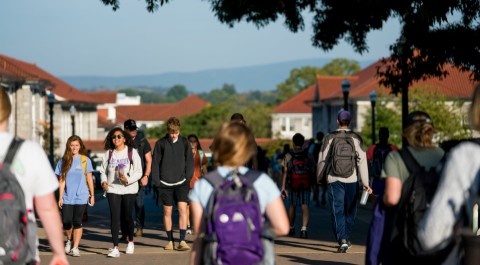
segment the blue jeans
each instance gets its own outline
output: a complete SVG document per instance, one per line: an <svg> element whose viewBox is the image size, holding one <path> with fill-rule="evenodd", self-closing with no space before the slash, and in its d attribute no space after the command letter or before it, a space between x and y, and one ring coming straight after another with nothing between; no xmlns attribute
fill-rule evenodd
<svg viewBox="0 0 480 265"><path fill-rule="evenodd" d="M328 202L331 212L333 230L337 241L340 243L342 239L349 241L349 240L355 220L357 208L358 183L344 183L338 181L328 184L327 189Z"/></svg>
<svg viewBox="0 0 480 265"><path fill-rule="evenodd" d="M136 228L138 228L143 229L145 221L145 210L144 203L145 191L145 187L141 186L136 196L135 203L135 209L136 217L135 224Z"/></svg>

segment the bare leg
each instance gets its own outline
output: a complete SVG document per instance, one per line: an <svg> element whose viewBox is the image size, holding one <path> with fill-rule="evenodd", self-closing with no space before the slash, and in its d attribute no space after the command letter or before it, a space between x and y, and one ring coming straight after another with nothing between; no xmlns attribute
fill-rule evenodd
<svg viewBox="0 0 480 265"><path fill-rule="evenodd" d="M163 206L164 214L164 226L166 231L171 231L172 229L172 210L173 206Z"/></svg>
<svg viewBox="0 0 480 265"><path fill-rule="evenodd" d="M77 228L79 229L74 229L73 231L74 237L73 235L74 239L74 243L73 241L74 248L78 248L80 240L82 236L83 230L83 228Z"/></svg>
<svg viewBox="0 0 480 265"><path fill-rule="evenodd" d="M186 229L187 225L187 203L185 202L178 202L178 206L179 216L179 229Z"/></svg>

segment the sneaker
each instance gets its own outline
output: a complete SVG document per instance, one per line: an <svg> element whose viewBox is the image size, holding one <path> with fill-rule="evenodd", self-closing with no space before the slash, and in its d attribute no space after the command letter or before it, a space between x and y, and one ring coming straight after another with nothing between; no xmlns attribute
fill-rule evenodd
<svg viewBox="0 0 480 265"><path fill-rule="evenodd" d="M110 257L117 258L120 256L120 253L117 247L116 247L112 249L109 249L110 251L108 255L106 256Z"/></svg>
<svg viewBox="0 0 480 265"><path fill-rule="evenodd" d="M143 237L143 229L141 228L137 228L136 233L135 231L135 236L138 237Z"/></svg>
<svg viewBox="0 0 480 265"><path fill-rule="evenodd" d="M307 239L308 238L308 234L307 230L301 230L300 238L304 238Z"/></svg>
<svg viewBox="0 0 480 265"><path fill-rule="evenodd" d="M346 253L346 252L348 249L349 248L346 240L342 239L340 243L339 242L339 246L337 252L340 253Z"/></svg>
<svg viewBox="0 0 480 265"><path fill-rule="evenodd" d="M176 250L181 251L186 251L190 250L190 248L187 243L183 240L181 241L180 242L177 247Z"/></svg>
<svg viewBox="0 0 480 265"><path fill-rule="evenodd" d="M70 253L71 249L71 241L69 240L68 239L65 245L65 253L68 254Z"/></svg>
<svg viewBox="0 0 480 265"><path fill-rule="evenodd" d="M132 241L133 242L129 242L127 246L126 251L125 253L128 254L134 254L134 242Z"/></svg>
<svg viewBox="0 0 480 265"><path fill-rule="evenodd" d="M287 235L291 236L295 236L295 229L294 228L290 228L289 234Z"/></svg>
<svg viewBox="0 0 480 265"><path fill-rule="evenodd" d="M74 257L80 257L80 253L78 248L72 248L71 251L71 255Z"/></svg>
<svg viewBox="0 0 480 265"><path fill-rule="evenodd" d="M164 249L167 250L174 250L174 248L173 241L170 241L166 244L168 245L165 245Z"/></svg>

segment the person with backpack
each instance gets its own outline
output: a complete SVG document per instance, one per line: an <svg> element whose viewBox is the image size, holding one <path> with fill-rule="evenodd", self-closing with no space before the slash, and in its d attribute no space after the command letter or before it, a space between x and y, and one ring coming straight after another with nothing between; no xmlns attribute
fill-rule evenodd
<svg viewBox="0 0 480 265"><path fill-rule="evenodd" d="M140 156L142 168L142 177L139 182L139 189L135 201L135 225L136 227L135 236L139 237L143 237L143 230L145 222L145 209L144 204L145 190L147 185L151 170L152 158L151 147L147 139L144 137L143 132L139 131L137 126L135 120L129 119L124 122L124 128L127 133L129 133L133 140L135 145L135 148ZM126 241L128 228L126 225L125 219L122 218L122 232L124 237Z"/></svg>
<svg viewBox="0 0 480 265"><path fill-rule="evenodd" d="M109 250L108 257L116 258L120 256L120 252L118 248L119 242L119 232L121 224L121 218L125 218L128 229L128 242L125 254L134 254L134 225L132 212L135 202L136 195L138 192L138 182L142 177L142 170L141 159L137 151L134 147L134 143L130 135L125 131L118 127L109 131L104 141L104 149L106 150L100 170L101 178L101 184L106 193L110 210L111 230L113 244L113 248Z"/></svg>
<svg viewBox="0 0 480 265"><path fill-rule="evenodd" d="M443 249L449 245L454 244L455 246L446 260L444 264L478 264L480 259L478 247L478 243L480 242L479 231L472 231L473 208L473 202L478 201L480 194L480 137L469 141L464 141L452 149L450 152L440 179L437 190L431 203L425 214L420 222L418 229L418 238L425 252L434 252ZM474 91L470 108L470 123L474 133L479 137L480 133L480 85L477 85ZM465 227L470 224L470 232L467 228L463 231L457 228L462 221ZM460 241L460 232L465 233ZM478 211L477 213L477 223L478 221ZM472 243L477 241L477 245Z"/></svg>
<svg viewBox="0 0 480 265"><path fill-rule="evenodd" d="M216 169L197 181L189 197L191 202L194 230L197 231L189 264L274 264L275 251L273 245L274 238L288 233L289 225L284 206L277 186L267 174L247 168L244 164L256 153L256 146L249 128L242 123L224 123L214 138L213 156L218 166Z"/></svg>
<svg viewBox="0 0 480 265"><path fill-rule="evenodd" d="M80 257L80 252L78 248L83 231L82 217L87 206L87 202L91 206L95 204L94 189L92 174L93 168L90 160L86 155L86 149L84 144L80 137L76 135L72 135L67 141L63 157L59 160L55 169L55 173L59 180L59 191L58 206L61 210L62 214L63 226L67 239L65 246L65 253L69 254L75 257Z"/></svg>
<svg viewBox="0 0 480 265"><path fill-rule="evenodd" d="M205 153L202 149L200 142L198 138L195 134L190 134L187 138L190 143L193 155L194 165L193 177L190 182L190 192L193 188L195 183L204 175L208 172L206 167L208 160ZM192 234L191 221L191 217L190 212L191 214L190 203L187 209L187 229L186 234Z"/></svg>
<svg viewBox="0 0 480 265"><path fill-rule="evenodd" d="M18 264L26 264L31 265L40 264L35 214L37 214L46 233L51 248L52 256L49 264L69 265L64 249L62 224L54 193L58 186L58 182L43 148L36 143L18 138L9 132L9 119L12 109L9 96L4 88L0 88L0 200L0 246L5 253L14 253L0 256L0 264L11 264L14 260ZM13 241L19 244L5 244Z"/></svg>
<svg viewBox="0 0 480 265"><path fill-rule="evenodd" d="M283 161L284 174L282 180L282 186L281 193L283 198L289 198L289 205L288 214L290 226L289 236L295 236L295 216L297 207L301 207L302 213L302 224L300 232L300 238L308 238L308 234L307 230L309 219L309 208L311 185L311 180L314 173L314 162L308 155L308 151L302 148L305 141L304 135L297 133L292 137L293 145L293 150L291 153L287 153Z"/></svg>
<svg viewBox="0 0 480 265"><path fill-rule="evenodd" d="M369 174L374 196L371 197L372 203L375 204L377 197L382 197L385 189L385 180L381 177L381 173L384 166L385 160L387 156L390 151L397 151L398 147L389 143L388 141L389 137L389 129L386 127L381 127L378 132L379 142L370 146L367 150L367 159L369 167Z"/></svg>
<svg viewBox="0 0 480 265"><path fill-rule="evenodd" d="M348 128L352 119L350 112L343 110L337 114L337 123L339 127L336 131L329 133L325 138L319 155L317 169L317 179L318 183L322 183L323 179L327 178L327 190L328 204L331 212L332 224L335 237L339 246L337 252L344 253L351 248L350 236L353 230L357 208L357 200L359 192L359 180L361 180L364 190L370 194L372 193L368 180L368 167L362 137Z"/></svg>
<svg viewBox="0 0 480 265"><path fill-rule="evenodd" d="M189 185L193 175L194 168L194 164L191 146L186 138L180 135L181 124L177 117L172 117L167 120L167 135L156 142L153 153L152 172L152 181L158 192L158 197L157 204L163 206L164 227L167 235L168 241L164 248L166 250L188 251L190 248L185 240L187 225L187 205L188 201ZM178 245L174 246L172 217L173 205L176 201L179 214L179 224L180 236Z"/></svg>
<svg viewBox="0 0 480 265"><path fill-rule="evenodd" d="M403 135L408 145L397 151L392 151L387 156L382 175L385 179L385 192L382 200L387 207L396 207L394 211L396 217L393 222L394 230L391 236L390 254L388 256L391 260L386 262L394 264L436 264L442 259L442 255L428 256L422 256L423 251L418 243L417 230L418 225L433 196L438 182L438 171L445 153L442 149L434 145L433 138L435 131L433 121L428 113L421 111L414 111L408 114L406 125L403 131Z"/></svg>

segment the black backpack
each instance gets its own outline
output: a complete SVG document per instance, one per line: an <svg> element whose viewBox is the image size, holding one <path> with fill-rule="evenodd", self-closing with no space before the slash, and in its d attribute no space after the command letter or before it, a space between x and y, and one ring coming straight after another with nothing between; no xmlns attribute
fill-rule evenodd
<svg viewBox="0 0 480 265"><path fill-rule="evenodd" d="M346 178L350 177L353 173L357 165L357 161L358 155L356 151L353 139L354 133L343 131L337 131L332 134L334 134L332 142L330 146L331 161L330 163L331 175L338 177Z"/></svg>
<svg viewBox="0 0 480 265"><path fill-rule="evenodd" d="M374 176L376 178L380 178L381 176L381 172L384 166L385 160L388 154L392 150L390 144L383 146L377 144L374 149L373 152L373 158L371 163L371 167L372 171L370 175Z"/></svg>
<svg viewBox="0 0 480 265"><path fill-rule="evenodd" d="M410 175L403 185L402 192L395 224L398 233L393 240L392 252L397 248L398 253L403 253L402 257L409 257L416 261L424 261L430 264L441 264L450 252L450 249L447 249L426 255L423 250L417 235L418 227L420 221L429 207L437 188L445 160L445 156L443 157L438 166L427 171L418 163L406 147L398 151L410 173Z"/></svg>
<svg viewBox="0 0 480 265"><path fill-rule="evenodd" d="M24 140L15 137L10 144L4 160L0 165L0 264L25 264L35 259L36 245L36 223L28 218L28 211L26 206L24 193L22 188L16 177L11 170L11 165L17 151Z"/></svg>

